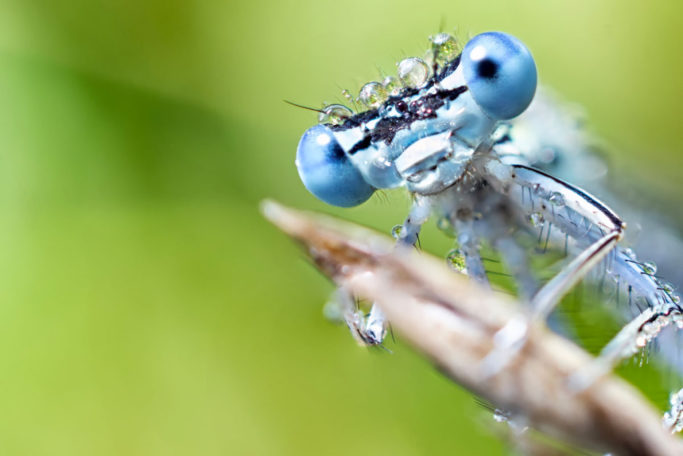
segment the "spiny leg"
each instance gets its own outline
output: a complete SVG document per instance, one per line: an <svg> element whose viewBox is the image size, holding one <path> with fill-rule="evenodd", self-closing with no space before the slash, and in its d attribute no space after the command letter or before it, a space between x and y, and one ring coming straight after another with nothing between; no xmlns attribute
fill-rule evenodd
<svg viewBox="0 0 683 456"><path fill-rule="evenodd" d="M578 391L587 388L603 375L609 372L620 362L635 355L640 351L645 350L649 343L658 338L661 343L661 352L679 373L683 370L679 356L680 344L674 331L683 329L683 308L679 305L680 299L674 292L673 287L655 276L652 264L638 262L630 250L618 250L613 260L612 268L619 273L620 279L626 279L629 297L633 289L646 303L646 307L619 331L616 335L602 350L599 357L589 365L572 375L570 382L571 386Z"/></svg>
<svg viewBox="0 0 683 456"><path fill-rule="evenodd" d="M521 165L507 165L491 160L485 167L490 173L490 181L499 192L508 195L511 201L517 203L520 209L530 217L540 218L574 239L581 240L586 247L568 266L537 292L532 301L532 311L536 319L546 319L564 295L594 267L607 257L621 238L625 225L617 215L594 197L571 185L537 170ZM524 197L525 190L528 190L528 197Z"/></svg>
<svg viewBox="0 0 683 456"><path fill-rule="evenodd" d="M482 364L484 375L488 377L494 375L507 365L524 346L530 326L540 321L546 321L552 311L571 288L577 284L591 269L604 260L622 236L622 229L617 229L599 239L582 252L564 269L539 290L531 301L531 315L525 319L517 319L510 322L497 333L494 339L495 348L484 360Z"/></svg>
<svg viewBox="0 0 683 456"><path fill-rule="evenodd" d="M534 298L534 311L532 321L545 320L566 293L597 264L605 262L605 269L618 277L617 292L623 279L629 299L633 290L646 301L647 307L620 331L604 348L596 360L570 377L571 385L577 390L588 387L602 375L610 370L620 361L635 354L661 333L662 328L671 326L683 330L683 311L671 286L663 283L654 275L656 269L649 263L636 262L632 252L614 248L622 236L625 225L616 214L595 198L581 190L539 171L521 165L511 166L510 180L527 189L529 196L527 202L533 203L534 195L537 199L535 207L545 220L552 223L568 236L587 246L576 259L548 283Z"/></svg>
<svg viewBox="0 0 683 456"><path fill-rule="evenodd" d="M571 185L537 170L521 165L505 165L496 160L489 160L484 166L489 175L488 180L498 192L505 195L530 217L537 217L552 223L563 232L590 244L565 268L538 291L531 301L531 314L525 321L519 320L511 321L498 332L494 341L496 347L484 360L482 364L484 376L494 375L510 362L518 351L523 347L531 324L540 321L545 321L564 295L594 267L606 258L623 235L624 224L617 215L594 197ZM578 220L583 220L585 232L577 234L581 230ZM525 202L525 190L529 191Z"/></svg>
<svg viewBox="0 0 683 456"><path fill-rule="evenodd" d="M601 238L583 251L568 265L539 290L532 300L531 305L534 320L540 320L545 321L561 300L585 275L604 259L616 245L623 235L620 227L619 229L611 232Z"/></svg>
<svg viewBox="0 0 683 456"><path fill-rule="evenodd" d="M339 286L332 294L329 301L325 306L324 312L327 318L334 322L338 322L342 320L346 323L354 339L361 345L366 345L361 330L363 326L364 316L358 307L353 295L345 288Z"/></svg>
<svg viewBox="0 0 683 456"><path fill-rule="evenodd" d="M374 302L368 315L360 319L357 313L350 315L352 321L346 320L352 333L365 345L381 345L386 337L388 323L384 314L379 306ZM409 215L401 226L392 231L397 240L396 249L408 247L412 248L419 240L419 233L423 224L427 221L431 211L431 206L427 198L416 197Z"/></svg>
<svg viewBox="0 0 683 456"><path fill-rule="evenodd" d="M671 302L646 309L622 328L619 332L602 350L599 357L589 365L570 376L570 385L575 391L580 391L590 386L599 378L609 372L621 361L634 355L644 348L659 335L662 330L673 323L679 329L683 329L683 310L676 304Z"/></svg>
<svg viewBox="0 0 683 456"><path fill-rule="evenodd" d="M480 253L480 241L474 230L472 219L462 220L456 217L452 221L452 222L458 234L457 238L460 249L465 258L467 274L477 282L488 288L490 285Z"/></svg>

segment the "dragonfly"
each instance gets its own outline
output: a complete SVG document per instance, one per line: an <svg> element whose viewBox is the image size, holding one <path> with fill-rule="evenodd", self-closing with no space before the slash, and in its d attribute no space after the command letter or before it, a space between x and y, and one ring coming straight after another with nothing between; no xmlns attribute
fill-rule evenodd
<svg viewBox="0 0 683 456"><path fill-rule="evenodd" d="M366 108L357 112L337 103L319 109L319 123L305 131L298 145L295 164L303 184L315 197L333 206L352 207L362 204L380 189L406 188L413 202L405 221L393 229L397 249L413 247L418 241L421 228L431 216L437 217L439 226L455 233L458 248L449 254L449 264L484 287L491 287L481 250L484 243L497 252L516 283L520 300L528 305L528 320L512 322L497 335L497 348L483 360L492 375L523 346L526 330L533 324L546 321L565 295L591 272L599 268L611 282L618 300L627 300L632 318L604 348L592 366L575 379L578 388L586 386L625 358L633 356L662 334L683 328L683 309L673 286L657 276L656 264L640 260L632 250L620 244L626 231L626 221L602 201L578 185L555 175L559 169L583 182L603 165L571 151L577 142L572 117L555 108L549 96L537 92L537 68L531 52L519 39L502 32L487 32L472 37L461 49L456 38L443 32L433 36L429 61L413 57L400 61L397 76L364 84L357 99ZM376 303L366 315L355 307L352 295L340 289L336 295L345 320L355 338L363 345L382 345L389 323ZM556 274L542 285L530 268L530 254L525 239L537 237L544 245L560 246L571 259ZM671 357L679 371L683 371L674 346Z"/></svg>

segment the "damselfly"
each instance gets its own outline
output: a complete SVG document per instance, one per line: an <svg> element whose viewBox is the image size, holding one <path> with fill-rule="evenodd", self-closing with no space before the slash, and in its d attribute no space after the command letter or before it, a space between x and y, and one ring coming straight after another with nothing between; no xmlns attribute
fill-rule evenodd
<svg viewBox="0 0 683 456"><path fill-rule="evenodd" d="M580 137L572 137L572 120L542 97L533 103L538 74L532 54L521 41L503 32L489 32L472 37L459 52L459 44L451 35L441 33L433 37L430 62L411 57L398 63L398 79L389 76L381 82L371 82L362 87L358 100L368 109L355 113L343 105L330 105L320 110L319 123L305 132L298 146L296 164L303 183L314 196L331 205L346 207L357 206L371 197L376 190L405 187L414 198L409 215L393 232L399 249L416 244L421 227L434 214L440 226L457 234L457 249L449 254L450 263L486 288L490 286L481 251L482 242L496 250L517 284L519 298L529 304L529 321L501 330L501 352L489 354L493 374L496 365L509 359L523 341L524 328L531 322L545 320L565 295L593 269L600 267L613 286L618 300L625 300L636 315L605 348L595 365L580 381L586 384L619 361L639 351L668 327L683 328L683 310L672 286L657 277L654 264L638 260L632 250L618 246L626 227L624 220L599 199L571 183L553 175L561 162L565 174L586 178L585 162L571 150ZM356 310L352 297L341 290L338 296L346 322L361 344L381 345L388 329L380 308L374 305L367 315ZM529 266L529 251L526 240L536 238L545 245L558 246L572 258L559 273L542 285Z"/></svg>

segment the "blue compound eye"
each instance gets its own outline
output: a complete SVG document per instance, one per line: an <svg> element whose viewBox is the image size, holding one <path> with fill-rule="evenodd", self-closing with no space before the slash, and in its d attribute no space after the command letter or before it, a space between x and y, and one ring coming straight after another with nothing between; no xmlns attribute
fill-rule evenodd
<svg viewBox="0 0 683 456"><path fill-rule="evenodd" d="M488 32L476 36L467 43L462 53L463 75L473 98L486 114L495 119L510 119L522 113L528 106L532 100L535 92L537 81L537 75L535 63L531 54L524 44L513 36L500 32Z"/></svg>
<svg viewBox="0 0 683 456"><path fill-rule="evenodd" d="M319 199L331 205L342 207L349 207L356 206L366 201L376 189L366 182L360 173L352 164L328 127L319 124L307 130L302 137L297 148L296 165L301 179L308 190Z"/></svg>

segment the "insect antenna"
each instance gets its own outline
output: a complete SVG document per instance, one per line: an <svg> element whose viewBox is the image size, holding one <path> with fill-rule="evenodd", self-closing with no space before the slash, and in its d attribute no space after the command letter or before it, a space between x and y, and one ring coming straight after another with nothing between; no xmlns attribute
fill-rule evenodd
<svg viewBox="0 0 683 456"><path fill-rule="evenodd" d="M287 100L282 100L286 103L292 106L307 110L314 111L314 112L323 113L323 110L310 107L303 105L298 104Z"/></svg>

